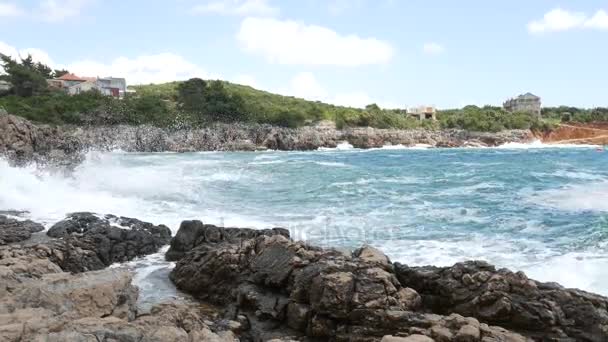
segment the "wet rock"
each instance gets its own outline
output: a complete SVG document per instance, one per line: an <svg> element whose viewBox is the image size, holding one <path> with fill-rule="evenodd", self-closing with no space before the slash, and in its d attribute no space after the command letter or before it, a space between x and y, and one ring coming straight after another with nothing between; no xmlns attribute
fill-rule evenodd
<svg viewBox="0 0 608 342"><path fill-rule="evenodd" d="M401 336L412 339L421 338L413 335L422 335L429 340L433 334L443 336L454 342L459 332L470 333L469 328L461 328L479 321L472 319L430 315L420 311L422 302L420 296L412 289L401 286L387 257L377 250L365 247L350 255L334 250L321 249L299 242L293 242L283 235L261 236L233 243L201 243L183 256L169 276L177 287L201 299L221 304L229 308L226 313L230 319L246 316L249 328L242 335L254 340L315 338L342 341L379 341L386 335ZM494 338L501 340L526 341L521 335L488 326L486 330L479 330L479 338Z"/></svg>
<svg viewBox="0 0 608 342"><path fill-rule="evenodd" d="M506 269L498 269L487 263L480 261L460 262L451 267L410 267L396 263L396 273L401 284L415 289L422 297L424 309L441 314L456 313L477 318L482 322L500 325L511 330L518 331L535 338L559 339L587 341L608 341L608 298L576 289L566 289L554 283L543 283L530 279L522 272L512 272ZM475 335L472 328L467 327L465 331L459 331L460 340L472 340Z"/></svg>
<svg viewBox="0 0 608 342"><path fill-rule="evenodd" d="M0 214L0 245L6 245L6 244L18 242L26 240L30 238L32 233L38 232L44 230L44 226L38 223L34 222L30 220L17 220Z"/></svg>
<svg viewBox="0 0 608 342"><path fill-rule="evenodd" d="M54 238L59 238L63 240L54 242L53 246L62 251L62 260L54 259L66 270L73 272L78 272L101 269L116 262L124 262L142 256L157 252L160 247L170 242L171 232L169 228L163 225L156 225L131 218L108 215L102 216L85 212L69 214L66 219L55 224L48 230L47 235Z"/></svg>
<svg viewBox="0 0 608 342"><path fill-rule="evenodd" d="M260 230L244 228L225 228L203 223L197 220L183 221L175 237L171 240L170 247L166 254L166 259L170 261L175 261L180 259L187 252L200 245L218 244L226 242L231 243L236 243L243 240L254 238L261 235L282 235L289 238L289 231L283 228L264 229Z"/></svg>

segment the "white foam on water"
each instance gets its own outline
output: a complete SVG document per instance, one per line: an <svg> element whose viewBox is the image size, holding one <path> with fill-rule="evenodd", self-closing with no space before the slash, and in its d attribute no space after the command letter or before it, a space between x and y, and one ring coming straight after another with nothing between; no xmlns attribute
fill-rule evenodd
<svg viewBox="0 0 608 342"><path fill-rule="evenodd" d="M539 205L549 207L560 210L576 212L585 211L608 212L608 182L594 182L590 183L569 186L562 188L542 191L535 193L529 194L526 199L530 202Z"/></svg>
<svg viewBox="0 0 608 342"><path fill-rule="evenodd" d="M247 163L250 165L268 165L277 164L281 164L287 162L284 160L265 160L261 161L255 161Z"/></svg>
<svg viewBox="0 0 608 342"><path fill-rule="evenodd" d="M314 163L321 166L336 167L350 167L347 164L339 162L331 162L315 161Z"/></svg>
<svg viewBox="0 0 608 342"><path fill-rule="evenodd" d="M557 282L564 286L572 288L578 288L606 295L608 294L606 287L608 280L608 268L605 267L608 262L608 256L604 254L589 252L578 252L555 256L543 261L529 265L522 265L520 268L531 278L539 280Z"/></svg>
<svg viewBox="0 0 608 342"><path fill-rule="evenodd" d="M433 146L429 144L421 144L409 145L407 146L402 144L398 144L394 145L389 144L383 146L379 148L372 148L369 150L424 150L428 149L433 148Z"/></svg>
<svg viewBox="0 0 608 342"><path fill-rule="evenodd" d="M350 150L354 149L353 145L352 145L346 141L341 141L343 142L338 143L336 147L334 148L320 147L319 146L318 151L337 151Z"/></svg>
<svg viewBox="0 0 608 342"><path fill-rule="evenodd" d="M579 288L606 295L608 291L606 287L608 283L608 270L605 266L608 261L608 255L592 252L570 253L560 255L558 251L552 251L541 243L530 240L490 239L479 235L473 234L468 238L445 240L414 240L378 241L372 244L386 252L392 260L413 266L423 266L427 265L442 266L450 266L457 262L469 260L483 260L515 271L520 270L524 271L528 277L541 281L548 281L557 282L566 287Z"/></svg>
<svg viewBox="0 0 608 342"><path fill-rule="evenodd" d="M544 143L540 140L535 140L529 143L525 143L509 142L504 144L496 147L496 148L501 149L530 149L553 148L597 148L599 145L579 144L568 144L548 143Z"/></svg>

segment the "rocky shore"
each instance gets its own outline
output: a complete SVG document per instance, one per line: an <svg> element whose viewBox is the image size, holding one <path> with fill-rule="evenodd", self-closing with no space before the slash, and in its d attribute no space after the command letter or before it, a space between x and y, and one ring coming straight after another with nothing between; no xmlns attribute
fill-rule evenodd
<svg viewBox="0 0 608 342"><path fill-rule="evenodd" d="M407 130L360 128L352 128L340 130L328 123L294 129L264 125L220 124L198 129L166 129L149 126L129 126L53 127L34 124L20 117L0 113L0 154L21 163L32 160L41 161L56 161L62 164L72 164L82 159L84 151L93 150L107 151L117 149L129 152L169 152L219 151L290 150L315 150L319 148L333 148L342 142L347 142L356 148L375 148L391 145L413 146L420 143L434 147L495 146L510 142L529 142L535 138L529 130L517 130L494 133L471 132L460 130Z"/></svg>
<svg viewBox="0 0 608 342"><path fill-rule="evenodd" d="M261 230L216 227L197 221L183 221L173 239L167 227L129 218L89 213L71 214L44 232L38 232L40 225L19 217L19 212L5 212L0 218L0 341L276 341L393 341L400 342L455 341L488 342L511 341L608 341L608 298L576 289L566 289L555 283L543 283L527 278L525 274L497 268L482 261L468 261L448 267L414 267L392 262L380 251L367 245L351 252L320 248L290 239L288 230L280 228ZM132 284L133 274L128 270L109 266L156 252L168 242L170 246L164 257L177 263L168 276L179 290L192 295L192 299L161 301L144 312L137 307L138 288ZM44 234L46 238L33 241L32 234Z"/></svg>

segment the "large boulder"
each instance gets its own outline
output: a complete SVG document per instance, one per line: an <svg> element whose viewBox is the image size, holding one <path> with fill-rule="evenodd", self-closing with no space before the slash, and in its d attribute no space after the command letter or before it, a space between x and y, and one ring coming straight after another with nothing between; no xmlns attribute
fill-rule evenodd
<svg viewBox="0 0 608 342"><path fill-rule="evenodd" d="M319 249L300 242L293 242L283 235L262 236L233 243L202 243L183 256L169 276L177 287L201 299L223 305L228 308L228 318L244 323L247 329L242 335L257 341L264 341L279 338L301 338L308 337L321 340L332 339L339 341L378 341L385 335L408 336L418 334L447 336L447 341L469 341L458 336L477 334L471 341L526 341L524 337L507 331L503 329L480 324L477 320L460 316L446 317L421 312L421 299L417 292L400 284L396 277L389 259L379 251L370 247L365 247L350 255L334 250Z"/></svg>
<svg viewBox="0 0 608 342"><path fill-rule="evenodd" d="M131 282L132 274L123 270L113 269L75 274L65 273L49 257L53 253L47 245L26 246L0 246L0 341L108 341L131 342L135 341L150 342L173 341L234 341L235 337L218 318L213 307L182 303L169 303L156 305L146 314L138 314L136 306L138 290Z"/></svg>
<svg viewBox="0 0 608 342"><path fill-rule="evenodd" d="M169 228L163 225L155 225L135 219L110 215L102 216L86 212L69 214L66 219L55 224L47 232L47 236L63 239L51 243L53 247L63 251L61 260L55 259L64 269L73 272L79 272L100 269L117 262L124 262L142 256L157 252L161 246L168 244L172 235Z"/></svg>
<svg viewBox="0 0 608 342"><path fill-rule="evenodd" d="M30 220L19 220L12 218L10 218L4 215L0 215L0 245L18 242L26 240L30 238L32 233L38 232L44 230L44 226L38 223L34 222Z"/></svg>
<svg viewBox="0 0 608 342"><path fill-rule="evenodd" d="M495 324L524 333L540 340L579 341L608 341L608 298L576 289L567 289L555 283L543 283L530 279L522 272L512 272L506 269L497 269L484 261L468 261L449 267L411 267L396 263L396 273L401 284L415 289L422 297L425 309L441 314L456 313L468 316L473 316L486 323Z"/></svg>
<svg viewBox="0 0 608 342"><path fill-rule="evenodd" d="M182 222L175 236L170 243L170 247L166 254L166 259L170 261L175 261L180 259L187 252L200 245L213 246L222 243L236 243L240 241L257 237L263 235L271 236L272 235L282 235L289 238L289 230L281 228L264 229L260 230L245 228L226 228L208 224L204 224L198 220L186 221Z"/></svg>

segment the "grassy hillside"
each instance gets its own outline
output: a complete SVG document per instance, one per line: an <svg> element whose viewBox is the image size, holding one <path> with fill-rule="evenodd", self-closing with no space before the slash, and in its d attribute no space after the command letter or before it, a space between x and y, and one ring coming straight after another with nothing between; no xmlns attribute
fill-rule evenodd
<svg viewBox="0 0 608 342"><path fill-rule="evenodd" d="M311 101L294 97L275 94L248 86L221 81L227 92L233 96L240 96L244 102L244 106L249 113L251 121L260 122L280 122L282 118L292 118L296 121L311 122L322 120L331 120L340 123L355 123L364 113L364 109L337 106L317 101ZM132 86L130 88L136 90L138 95L149 96L157 96L170 102L175 102L178 95L177 88L180 82L168 82L170 83Z"/></svg>

